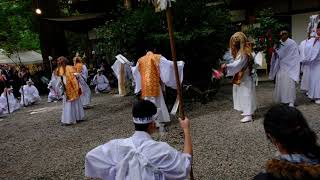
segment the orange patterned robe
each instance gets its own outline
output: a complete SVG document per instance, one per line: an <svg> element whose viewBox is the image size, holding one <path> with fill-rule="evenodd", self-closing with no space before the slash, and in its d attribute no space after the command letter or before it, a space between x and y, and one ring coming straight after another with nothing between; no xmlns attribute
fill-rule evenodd
<svg viewBox="0 0 320 180"><path fill-rule="evenodd" d="M148 52L145 56L141 57L138 61L139 65L139 71L141 75L141 87L142 97L156 97L160 96L160 73L159 66L161 54L153 54L152 52Z"/></svg>
<svg viewBox="0 0 320 180"><path fill-rule="evenodd" d="M74 73L76 73L76 68L73 67L68 65L65 69L65 73L63 68L59 68L58 71L58 75L60 76L64 76L66 77L65 92L66 97L68 101L73 101L79 98L81 94L81 90L77 79Z"/></svg>

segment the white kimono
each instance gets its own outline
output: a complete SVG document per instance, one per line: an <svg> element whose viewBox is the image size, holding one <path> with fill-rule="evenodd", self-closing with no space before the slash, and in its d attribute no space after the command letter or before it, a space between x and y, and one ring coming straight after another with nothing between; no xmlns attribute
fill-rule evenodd
<svg viewBox="0 0 320 180"><path fill-rule="evenodd" d="M276 50L276 53L273 53L271 60L271 64L269 78L272 80L276 78L276 81L274 95L274 101L278 103L294 103L296 98L296 90L295 86L296 82L299 82L300 70L300 61L301 61L297 44L292 39L288 38L285 42L281 42L280 48Z"/></svg>
<svg viewBox="0 0 320 180"><path fill-rule="evenodd" d="M96 93L101 92L107 92L111 90L110 85L109 87L109 82L105 75L101 74L101 75L98 74L94 76L93 81L95 85L96 83L95 91Z"/></svg>
<svg viewBox="0 0 320 180"><path fill-rule="evenodd" d="M56 76L53 72L51 78L51 79L48 85L49 92L48 97L48 102L58 101L62 99L61 93L62 95L61 89L59 87L60 84L58 83L60 82L58 78L60 77Z"/></svg>
<svg viewBox="0 0 320 180"><path fill-rule="evenodd" d="M176 82L173 64L173 61L168 61L165 57L161 56L159 66L160 74L160 78L163 84L174 89L176 89ZM154 97L145 97L144 99L152 102L156 105L158 112L157 124L158 123L169 122L170 120L170 116L166 105L165 102L162 91L160 85L160 96ZM138 93L141 89L141 76L139 70L139 61L136 66L131 68L135 84L135 93ZM183 79L183 73L184 63L183 61L179 61L177 63L180 80L182 83ZM172 108L171 114L175 114L177 110L178 106L178 101L176 101L176 102L173 109Z"/></svg>
<svg viewBox="0 0 320 180"><path fill-rule="evenodd" d="M0 100L0 109L2 109L2 114L7 114L9 113L8 109L7 98L8 97L9 106L10 112L11 113L19 109L20 109L20 105L18 101L14 96L13 93L8 92L6 97L6 93L4 91L1 95Z"/></svg>
<svg viewBox="0 0 320 180"><path fill-rule="evenodd" d="M61 117L61 123L70 125L71 124L76 124L77 120L78 121L84 120L84 115L85 117L83 106L81 102L81 98L76 99L72 101L68 101L65 94L63 96L63 109ZM64 84L66 84L66 78L64 75L63 78ZM61 83L61 80L58 82Z"/></svg>
<svg viewBox="0 0 320 180"><path fill-rule="evenodd" d="M249 116L249 115L253 115L256 109L256 96L255 85L254 81L253 76L250 75L250 69L248 68L247 67L241 80L241 81L240 85L234 84L233 85L233 99L234 109L238 111L243 112L242 115ZM246 56L239 54L238 54L235 60L231 63L227 64L227 75L225 76L233 76L239 72L246 66L247 66L247 61L248 61Z"/></svg>
<svg viewBox="0 0 320 180"><path fill-rule="evenodd" d="M132 86L132 84L130 84L130 82L133 78L131 70L132 63L125 58L125 57L121 55L117 55L116 57L117 59L113 65L111 67L113 70L117 78L118 82L118 87L119 95L124 96L128 93L127 90L129 86Z"/></svg>
<svg viewBox="0 0 320 180"><path fill-rule="evenodd" d="M303 74L301 78L301 85L300 89L306 91L308 91L309 87L310 68L309 64L303 60L305 60L305 51L306 41L307 43L308 39L305 40L304 40L300 43L299 48L300 55L301 61L301 70Z"/></svg>
<svg viewBox="0 0 320 180"><path fill-rule="evenodd" d="M316 39L315 38L311 38L307 43L305 49L305 60L303 61L307 62L310 66L309 86L308 93L309 98L314 99L320 99L320 39L315 42Z"/></svg>
<svg viewBox="0 0 320 180"><path fill-rule="evenodd" d="M132 137L125 139L118 139L110 141L108 143L99 146L88 152L85 158L85 177L98 178L105 180L163 180L167 179L184 180L188 177L191 166L191 156L188 154L179 152L167 144L168 143L154 141L148 133L140 131L136 131Z"/></svg>
<svg viewBox="0 0 320 180"><path fill-rule="evenodd" d="M20 104L23 105L27 106L30 105L37 103L42 99L40 98L39 93L37 89L34 85L28 86L29 85L24 85L22 88L23 88L23 92L21 88L20 90L19 91L21 94L21 100Z"/></svg>
<svg viewBox="0 0 320 180"><path fill-rule="evenodd" d="M86 65L83 64L81 74L78 76L77 77L82 93L80 97L82 105L84 106L88 106L90 104L91 100L91 91L86 81L87 81L88 75L88 71Z"/></svg>

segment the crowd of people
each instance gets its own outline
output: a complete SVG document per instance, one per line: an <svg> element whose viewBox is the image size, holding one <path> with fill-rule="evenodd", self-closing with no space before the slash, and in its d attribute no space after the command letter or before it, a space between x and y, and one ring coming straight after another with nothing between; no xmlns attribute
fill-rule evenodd
<svg viewBox="0 0 320 180"><path fill-rule="evenodd" d="M127 87L131 79L135 86L135 93L141 92L140 99L134 103L132 110L132 121L135 131L130 138L112 140L89 151L85 157L85 177L113 180L134 179L152 179L156 180L173 179L187 179L191 171L193 150L190 132L190 122L188 118L179 119L184 136L184 151L180 152L163 142L159 142L152 139L152 135L158 127L160 131L164 124L170 121L170 115L164 99L162 89L163 85L176 89L176 84L172 62L156 52L149 51L140 58L135 66L122 56L117 56L117 60L112 68L118 80L119 95L125 95ZM274 47L272 58L269 78L275 80L274 101L281 105L275 105L265 114L263 124L266 137L275 147L278 153L276 157L267 162L264 170L253 178L258 180L285 179L320 179L320 149L315 132L311 129L301 112L295 108L296 92L296 83L300 81L301 63L303 75L301 89L305 91L307 96L316 103L320 105L320 23L317 27L316 34L309 35L307 40L303 41L299 47L290 37L287 31L280 31L280 45ZM90 107L91 99L91 91L88 84L88 70L81 57L77 56L73 59L73 65L69 65L69 60L62 56L57 59L57 67L52 74L51 80L48 86L50 90L48 97L48 103L63 99L63 109L61 117L61 125L71 125L85 119L85 113L84 109ZM253 116L257 106L254 79L252 75L254 60L249 40L243 32L237 32L230 39L230 53L233 60L229 63L221 65L221 70L225 72L226 76L232 76L234 109L240 111L243 117L240 121L244 123L253 121ZM31 79L26 78L26 84L20 89L21 99L20 104L25 106L40 102L39 94ZM100 67L92 81L95 86L95 93L110 92L109 79L103 74L104 68ZM5 88L5 94L0 96L0 112L8 111L2 102L12 100L12 89ZM180 61L178 65L178 74L182 82L184 62ZM175 113L179 103L178 99L170 114ZM19 104L10 105L10 111L18 108ZM19 76L23 78L27 75L22 71ZM6 76L1 74L1 78L5 80Z"/></svg>
<svg viewBox="0 0 320 180"><path fill-rule="evenodd" d="M149 53L139 59L137 65L132 68L136 92L141 91L142 100L133 105L132 113L135 132L132 136L126 139L116 139L99 146L88 152L85 158L85 175L92 178L109 179L187 179L190 173L192 158L192 146L190 132L190 123L188 118L180 119L181 127L184 133L184 152L179 152L166 144L152 140L151 135L159 125L169 119L166 107L162 105L162 91L158 82L165 82L168 86L172 85L170 73L171 65L162 55ZM277 156L266 163L265 170L253 178L258 180L289 179L320 179L320 147L317 143L317 137L308 125L302 113L295 108L296 90L296 83L300 81L300 68L301 62L304 66L310 65L310 73L303 72L303 76L308 82L307 88L303 88L309 98L318 104L320 99L319 93L320 77L311 75L320 72L318 68L320 57L320 25L318 25L316 37L311 38L305 42L305 47L300 47L290 38L287 31L280 31L280 46L275 46L271 62L270 79L275 80L274 102L280 104L273 107L266 113L263 124L266 136L275 147L277 151ZM242 123L253 121L252 117L256 109L255 85L252 70L254 61L250 44L245 34L237 31L230 39L230 52L233 59L230 63L221 65L221 70L225 72L226 76L232 76L234 109L242 112Z"/></svg>

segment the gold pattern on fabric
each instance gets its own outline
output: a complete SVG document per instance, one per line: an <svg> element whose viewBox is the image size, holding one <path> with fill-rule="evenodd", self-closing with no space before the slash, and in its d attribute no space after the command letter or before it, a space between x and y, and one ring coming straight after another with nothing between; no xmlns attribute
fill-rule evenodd
<svg viewBox="0 0 320 180"><path fill-rule="evenodd" d="M68 101L73 101L79 98L81 94L81 89L80 89L78 81L74 73L76 73L76 68L75 68L72 66L66 66L65 71L64 73L64 68L62 68L62 67L58 69L58 74L61 76L65 76L66 78L65 91L66 97Z"/></svg>
<svg viewBox="0 0 320 180"><path fill-rule="evenodd" d="M155 97L160 96L160 74L159 67L160 59L161 55L157 54L153 54L152 52L148 52L145 56L141 57L138 61L139 65L139 71L141 75L141 89L142 97Z"/></svg>

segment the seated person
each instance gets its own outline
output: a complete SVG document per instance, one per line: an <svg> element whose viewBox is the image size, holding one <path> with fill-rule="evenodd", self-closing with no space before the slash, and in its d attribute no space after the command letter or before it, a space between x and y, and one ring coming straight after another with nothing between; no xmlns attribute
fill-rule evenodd
<svg viewBox="0 0 320 180"><path fill-rule="evenodd" d="M27 106L35 104L39 102L40 102L41 98L40 98L38 90L33 84L34 84L32 80L30 79L25 83L28 85L25 85L21 88L19 92L21 93L21 100L20 104L24 106Z"/></svg>
<svg viewBox="0 0 320 180"><path fill-rule="evenodd" d="M17 99L14 97L13 92L13 88L5 88L3 93L1 94L0 101L0 105L1 103L0 109L4 110L3 111L2 114L8 114L10 109L10 113L11 113L15 111L20 109L20 104L19 104ZM9 111L8 108L8 102L9 104ZM7 99L8 97L8 101Z"/></svg>
<svg viewBox="0 0 320 180"><path fill-rule="evenodd" d="M184 153L180 152L170 146L166 143L153 140L150 135L156 131L155 120L157 117L157 108L152 102L145 100L141 100L134 105L132 110L133 118L133 123L135 127L135 133L130 137L126 139L116 139L99 146L88 152L85 158L85 176L91 178L99 178L105 180L112 180L119 179L123 180L128 179L143 179L147 180L152 179L157 179L161 180L168 179L187 179L191 168L191 164L192 148L190 132L190 123L188 119L182 120L180 118L180 124L184 132Z"/></svg>
<svg viewBox="0 0 320 180"><path fill-rule="evenodd" d="M48 102L51 103L49 102L54 102L58 101L62 99L62 95L61 97L62 92L60 92L61 90L59 87L59 82L61 82L57 79L60 77L56 76L53 72L52 75L52 76L50 81L48 85L49 92L48 97Z"/></svg>
<svg viewBox="0 0 320 180"><path fill-rule="evenodd" d="M276 158L269 160L266 164L265 171L257 175L254 179L257 180L295 180L313 180L320 179L320 147L317 143L317 138L315 132L311 130L309 126L301 112L295 108L284 105L277 105L273 107L266 113L264 121L264 128L267 137L276 148L279 154Z"/></svg>
<svg viewBox="0 0 320 180"><path fill-rule="evenodd" d="M98 72L93 79L93 83L96 85L95 90L96 93L107 92L109 92L111 89L109 85L109 82L105 75L103 75L103 69L100 69L96 72Z"/></svg>

